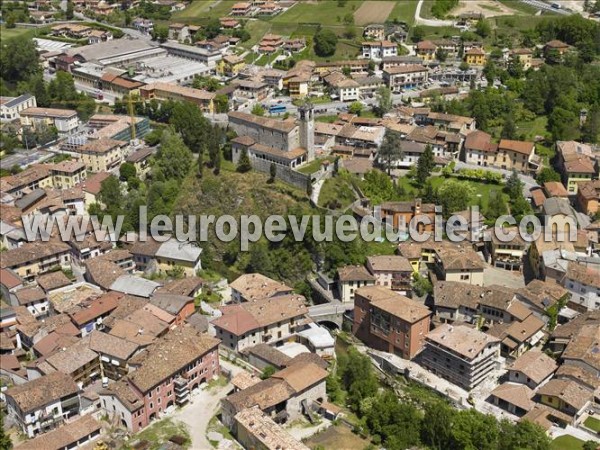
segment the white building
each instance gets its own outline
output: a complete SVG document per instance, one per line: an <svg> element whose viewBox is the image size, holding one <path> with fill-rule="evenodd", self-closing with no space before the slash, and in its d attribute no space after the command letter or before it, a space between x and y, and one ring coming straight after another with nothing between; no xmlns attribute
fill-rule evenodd
<svg viewBox="0 0 600 450"><path fill-rule="evenodd" d="M360 84L352 79L344 79L336 84L335 87L339 96L339 101L345 102L358 101L360 97Z"/></svg>
<svg viewBox="0 0 600 450"><path fill-rule="evenodd" d="M57 129L59 136L69 135L76 131L79 125L79 119L75 110L31 107L20 111L20 119L22 127L30 127L35 128L47 126L52 126Z"/></svg>
<svg viewBox="0 0 600 450"><path fill-rule="evenodd" d="M380 60L386 57L398 56L397 49L397 44L389 41L383 40L384 41L370 42L363 42L362 47L362 54L363 58L367 59Z"/></svg>
<svg viewBox="0 0 600 450"><path fill-rule="evenodd" d="M383 71L383 78L389 88L394 92L402 92L403 89L408 89L424 85L428 80L428 76L429 72L428 68L417 64L411 64L409 65L391 67Z"/></svg>
<svg viewBox="0 0 600 450"><path fill-rule="evenodd" d="M590 311L600 309L600 272L596 270L575 262L569 262L566 274L562 282L563 286L571 293L571 303L578 305Z"/></svg>
<svg viewBox="0 0 600 450"><path fill-rule="evenodd" d="M36 98L29 94L24 94L18 97L0 97L0 122L7 122L19 119L19 113L28 108L37 107Z"/></svg>
<svg viewBox="0 0 600 450"><path fill-rule="evenodd" d="M357 265L355 266L347 266L339 268L337 277L338 283L338 293L340 300L344 303L354 303L355 291L359 288L366 286L370 286L375 284L376 278L371 274L367 270L364 266Z"/></svg>

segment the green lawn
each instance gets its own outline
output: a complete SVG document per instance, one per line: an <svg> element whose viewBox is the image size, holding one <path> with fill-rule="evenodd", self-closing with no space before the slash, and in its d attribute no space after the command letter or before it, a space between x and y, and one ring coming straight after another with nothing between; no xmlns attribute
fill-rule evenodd
<svg viewBox="0 0 600 450"><path fill-rule="evenodd" d="M174 422L170 417L156 422L151 425L136 435L136 438L140 440L147 440L150 444L149 450L157 450L173 436L183 436L187 441L186 449L190 444L191 442L189 434L185 424L178 422Z"/></svg>
<svg viewBox="0 0 600 450"><path fill-rule="evenodd" d="M4 26L0 26L0 41L5 40L11 39L16 37L20 37L24 38L29 37L34 37L36 34L36 30L28 28L15 28L9 29Z"/></svg>
<svg viewBox="0 0 600 450"><path fill-rule="evenodd" d="M345 15L351 14L362 5L362 0L358 1L348 1L343 7L339 7L337 1L331 0L332 1L308 2L299 2L294 6L282 14L279 14L270 20L274 23L285 23L290 24L309 23L320 24L324 26L331 25L338 25L343 26L343 19Z"/></svg>
<svg viewBox="0 0 600 450"><path fill-rule="evenodd" d="M205 21L211 18L220 18L228 15L232 6L238 1L232 0L215 1L196 1L190 2L189 6L184 9L173 14L171 21L194 23Z"/></svg>
<svg viewBox="0 0 600 450"><path fill-rule="evenodd" d="M582 450L584 442L572 436L568 435L563 435L553 440L551 444L551 450Z"/></svg>
<svg viewBox="0 0 600 450"><path fill-rule="evenodd" d="M418 2L415 0L405 0L403 1L397 1L396 5L388 17L388 20L392 20L396 19L400 21L405 22L411 26L414 22L414 16L416 8Z"/></svg>
<svg viewBox="0 0 600 450"><path fill-rule="evenodd" d="M321 189L318 202L319 206L335 209L344 209L357 199L349 181L344 176L338 176L326 180Z"/></svg>
<svg viewBox="0 0 600 450"><path fill-rule="evenodd" d="M333 162L335 158L331 156L328 157L315 159L315 160L305 165L298 169L298 172L306 174L311 174L319 170L323 161L327 160L328 161Z"/></svg>
<svg viewBox="0 0 600 450"><path fill-rule="evenodd" d="M598 433L600 433L600 420L596 418L592 417L588 417L584 422L584 425L589 428Z"/></svg>

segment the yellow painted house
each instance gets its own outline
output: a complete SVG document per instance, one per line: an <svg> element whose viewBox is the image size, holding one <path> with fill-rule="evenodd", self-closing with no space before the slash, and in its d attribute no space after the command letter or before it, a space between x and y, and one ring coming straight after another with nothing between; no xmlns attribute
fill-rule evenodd
<svg viewBox="0 0 600 450"><path fill-rule="evenodd" d="M475 47L468 50L465 54L464 59L469 65L478 66L484 66L486 62L486 56L484 51L479 48Z"/></svg>
<svg viewBox="0 0 600 450"><path fill-rule="evenodd" d="M226 55L219 62L217 66L217 72L221 75L233 76L237 76L240 71L243 70L246 65L244 59L239 56L235 55Z"/></svg>

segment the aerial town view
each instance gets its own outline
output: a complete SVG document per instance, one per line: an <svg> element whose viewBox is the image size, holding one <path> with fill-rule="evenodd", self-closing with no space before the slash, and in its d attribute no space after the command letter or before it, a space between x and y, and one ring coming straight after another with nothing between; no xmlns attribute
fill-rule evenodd
<svg viewBox="0 0 600 450"><path fill-rule="evenodd" d="M600 0L0 0L0 450L404 450L600 450Z"/></svg>

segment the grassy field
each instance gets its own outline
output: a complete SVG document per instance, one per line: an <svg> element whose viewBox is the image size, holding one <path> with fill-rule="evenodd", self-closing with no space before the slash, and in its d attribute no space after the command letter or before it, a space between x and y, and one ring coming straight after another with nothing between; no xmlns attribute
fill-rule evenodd
<svg viewBox="0 0 600 450"><path fill-rule="evenodd" d="M354 13L354 20L357 25L366 25L374 23L384 23L392 11L395 7L395 2L391 1L376 1L370 0L364 2Z"/></svg>
<svg viewBox="0 0 600 450"><path fill-rule="evenodd" d="M405 22L411 26L414 22L414 16L417 4L417 0L406 0L404 1L397 1L396 5L390 14L388 18L390 20L397 20Z"/></svg>
<svg viewBox="0 0 600 450"><path fill-rule="evenodd" d="M551 444L551 450L582 450L584 442L572 436L568 435L563 435L553 440Z"/></svg>
<svg viewBox="0 0 600 450"><path fill-rule="evenodd" d="M182 22L195 23L204 21L211 18L220 18L228 15L231 10L231 7L238 1L232 0L223 0L219 1L192 1L189 6L184 9L173 14L171 22Z"/></svg>
<svg viewBox="0 0 600 450"><path fill-rule="evenodd" d="M301 173L307 174L311 174L319 170L322 163L326 160L332 163L335 159L333 156L327 156L329 157L315 159L315 160L301 167L301 168L297 170Z"/></svg>
<svg viewBox="0 0 600 450"><path fill-rule="evenodd" d="M523 13L528 14L535 14L537 11L537 9L533 7L518 0L497 0L501 3L510 8Z"/></svg>
<svg viewBox="0 0 600 450"><path fill-rule="evenodd" d="M36 30L28 28L15 28L9 29L4 26L0 26L0 41L4 41L10 39L18 37L24 38L33 37L36 35Z"/></svg>
<svg viewBox="0 0 600 450"><path fill-rule="evenodd" d="M339 7L337 1L324 1L316 3L299 2L294 6L283 13L278 15L271 19L271 22L276 23L296 24L303 23L309 23L320 24L323 26L337 25L344 26L343 19L348 14L353 14L355 10L358 10L363 2L361 1L348 1L343 7Z"/></svg>
<svg viewBox="0 0 600 450"><path fill-rule="evenodd" d="M327 179L323 185L320 192L318 204L323 207L334 209L344 209L357 199L349 181L341 176L332 178Z"/></svg>
<svg viewBox="0 0 600 450"><path fill-rule="evenodd" d="M592 417L588 417L584 422L584 425L598 433L600 433L600 420L596 418Z"/></svg>
<svg viewBox="0 0 600 450"><path fill-rule="evenodd" d="M320 448L359 449L366 448L369 444L368 440L364 439L359 436L354 434L347 426L341 425L331 427L324 431L318 434L313 436L306 441L306 445L311 449Z"/></svg>
<svg viewBox="0 0 600 450"><path fill-rule="evenodd" d="M153 450L158 449L173 436L181 436L186 438L188 446L190 443L190 439L188 431L185 424L173 422L171 419L167 418L154 423L136 435L136 438L140 440L147 440L150 444L149 449Z"/></svg>

